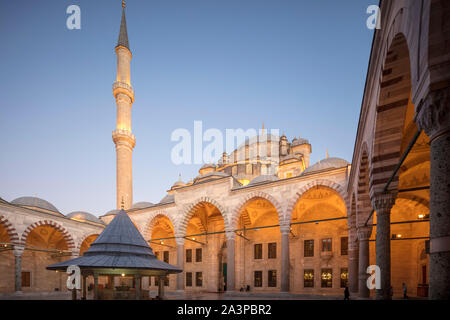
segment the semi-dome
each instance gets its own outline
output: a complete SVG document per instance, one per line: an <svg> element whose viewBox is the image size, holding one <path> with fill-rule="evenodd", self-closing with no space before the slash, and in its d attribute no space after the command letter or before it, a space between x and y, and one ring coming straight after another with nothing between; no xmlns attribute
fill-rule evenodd
<svg viewBox="0 0 450 320"><path fill-rule="evenodd" d="M104 224L101 220L92 214L82 211L75 211L66 215L66 217L67 217L74 220L83 221L90 221L92 222Z"/></svg>
<svg viewBox="0 0 450 320"><path fill-rule="evenodd" d="M174 202L174 195L168 194L164 197L163 197L159 203L162 204L170 203Z"/></svg>
<svg viewBox="0 0 450 320"><path fill-rule="evenodd" d="M280 180L277 176L273 175L260 175L251 180L249 184L247 185L254 185L256 184Z"/></svg>
<svg viewBox="0 0 450 320"><path fill-rule="evenodd" d="M320 170L339 168L345 167L350 163L345 160L341 158L334 157L330 157L322 160L307 168L303 173L309 173L317 171L322 171Z"/></svg>
<svg viewBox="0 0 450 320"><path fill-rule="evenodd" d="M20 197L15 199L11 201L11 204L23 206L40 208L46 210L57 212L59 213L59 211L54 205L49 202L45 200L40 198L34 197L24 196L26 197Z"/></svg>
<svg viewBox="0 0 450 320"><path fill-rule="evenodd" d="M154 205L153 203L149 202L141 201L143 202L138 202L133 204L131 208L134 209L140 209L150 207Z"/></svg>

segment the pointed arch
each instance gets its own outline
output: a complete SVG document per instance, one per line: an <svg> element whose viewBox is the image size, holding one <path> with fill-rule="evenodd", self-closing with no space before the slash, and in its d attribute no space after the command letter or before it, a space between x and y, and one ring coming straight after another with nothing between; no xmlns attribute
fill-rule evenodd
<svg viewBox="0 0 450 320"><path fill-rule="evenodd" d="M49 220L40 220L42 221L35 222L28 226L22 234L20 241L20 244L25 245L28 237L31 231L37 227L42 226L49 226L55 229L61 233L63 237L67 244L68 250L72 250L75 249L75 243L71 234L64 228L59 224L53 221Z"/></svg>
<svg viewBox="0 0 450 320"><path fill-rule="evenodd" d="M280 224L281 225L284 220L284 212L283 208L279 202L272 196L266 193L259 191L253 192L244 197L235 207L232 213L230 224L233 230L237 228L238 222L241 212L247 203L253 200L253 199L260 198L264 199L268 201L275 207Z"/></svg>
<svg viewBox="0 0 450 320"><path fill-rule="evenodd" d="M151 212L147 220L147 222L145 228L143 232L144 238L148 241L152 236L153 229L155 225L159 218L166 218L170 221L174 234L176 235L175 223L174 222L171 216L164 211L162 210L157 210L159 211Z"/></svg>
<svg viewBox="0 0 450 320"><path fill-rule="evenodd" d="M176 231L176 236L181 237L186 236L186 232L189 221L192 217L196 210L199 209L202 203L208 203L216 207L219 211L222 217L224 222L224 226L226 231L230 230L229 223L227 215L227 211L225 207L217 201L209 197L205 196L206 197L201 197L185 207L182 215L177 225Z"/></svg>
<svg viewBox="0 0 450 320"><path fill-rule="evenodd" d="M11 243L14 244L19 244L19 237L17 232L13 225L9 221L5 216L0 216L0 223L6 230L9 237Z"/></svg>
<svg viewBox="0 0 450 320"><path fill-rule="evenodd" d="M311 182L300 188L295 197L289 201L286 212L285 222L288 223L291 221L293 212L297 204L300 200L304 193L313 188L323 186L321 187L326 187L331 189L335 191L341 198L345 205L346 211L346 216L349 212L348 207L347 194L345 191L344 187L339 184L329 180L323 179L318 179Z"/></svg>

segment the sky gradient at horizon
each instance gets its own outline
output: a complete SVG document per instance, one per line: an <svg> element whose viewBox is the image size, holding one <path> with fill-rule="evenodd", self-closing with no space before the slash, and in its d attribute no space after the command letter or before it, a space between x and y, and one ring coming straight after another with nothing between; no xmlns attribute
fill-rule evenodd
<svg viewBox="0 0 450 320"><path fill-rule="evenodd" d="M181 173L184 182L197 176L200 165L176 165L170 162L170 152L175 143L170 140L171 133L178 128L185 128L192 132L195 120L202 120L204 129L259 129L263 125L284 132L290 141L299 135L309 140L312 146L311 165L324 157L327 149L330 155L351 161L364 86L373 32L366 27L367 7L378 0L316 1L284 0L232 0L226 1L204 0L176 0L156 1L128 0L126 11L129 42L132 53L131 81L137 97L132 109L132 127L137 140L133 155L133 201L159 202ZM111 135L116 123L116 106L112 93L112 85L116 77L116 58L114 50L119 32L121 13L121 0L42 1L0 1L1 71L0 133L3 137L0 161L0 197L9 201L21 196L37 196L50 202L65 214L76 210L87 211L99 216L116 207L115 150ZM71 3L81 7L81 30L67 30L66 25L66 9Z"/></svg>

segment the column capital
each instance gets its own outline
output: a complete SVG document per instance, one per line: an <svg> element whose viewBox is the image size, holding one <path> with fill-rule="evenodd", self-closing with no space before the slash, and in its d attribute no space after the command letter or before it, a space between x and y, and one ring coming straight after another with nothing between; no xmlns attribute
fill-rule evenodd
<svg viewBox="0 0 450 320"><path fill-rule="evenodd" d="M380 193L372 195L371 199L372 203L372 205L377 214L377 216L381 214L389 214L391 209L395 202L397 196L397 192L396 191L394 192Z"/></svg>
<svg viewBox="0 0 450 320"><path fill-rule="evenodd" d="M289 235L291 230L291 228L290 224L284 224L280 225L280 231L282 235L287 235L285 234Z"/></svg>
<svg viewBox="0 0 450 320"><path fill-rule="evenodd" d="M225 231L226 239L229 240L234 240L236 236L236 233L232 231Z"/></svg>
<svg viewBox="0 0 450 320"><path fill-rule="evenodd" d="M14 245L13 248L13 253L15 257L21 257L24 251L25 247L20 245Z"/></svg>
<svg viewBox="0 0 450 320"><path fill-rule="evenodd" d="M358 239L361 241L368 240L370 237L372 233L372 226L361 226L357 228Z"/></svg>
<svg viewBox="0 0 450 320"><path fill-rule="evenodd" d="M431 141L446 132L450 131L450 86L436 90L428 92L428 94L420 103L417 109L416 118L416 122L419 128L420 129L425 131Z"/></svg>

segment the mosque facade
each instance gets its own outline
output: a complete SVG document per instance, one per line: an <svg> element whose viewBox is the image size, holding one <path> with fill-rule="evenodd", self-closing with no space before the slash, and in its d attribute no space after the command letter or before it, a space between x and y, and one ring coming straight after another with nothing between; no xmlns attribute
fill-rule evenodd
<svg viewBox="0 0 450 320"><path fill-rule="evenodd" d="M248 289L253 292L328 294L341 294L347 285L352 295L364 298L390 299L390 286L395 297L402 295L402 285L407 284L409 295L439 299L449 298L450 266L449 150L450 120L449 21L450 7L439 1L381 1L381 29L375 30L352 162L330 156L310 165L311 144L306 138L264 134L250 138L230 154L224 153L218 163L202 165L195 179L185 182L176 180L160 203L132 202L132 154L136 140L131 130L131 109L134 98L130 75L131 53L128 41L124 7L116 52L117 58L117 78L112 87L117 106L117 123L112 137L116 147L117 179L116 208L98 218L86 212L75 212L65 215L47 201L34 197L23 197L10 201L0 200L0 293L65 291L65 274L44 269L48 265L81 255L123 207L157 257L182 269L182 273L171 275L164 282L167 291L192 292L235 292ZM378 264L381 271L381 289L367 288L367 267ZM147 278L141 282L144 289L156 290L159 279ZM121 281L131 281L125 276Z"/></svg>

